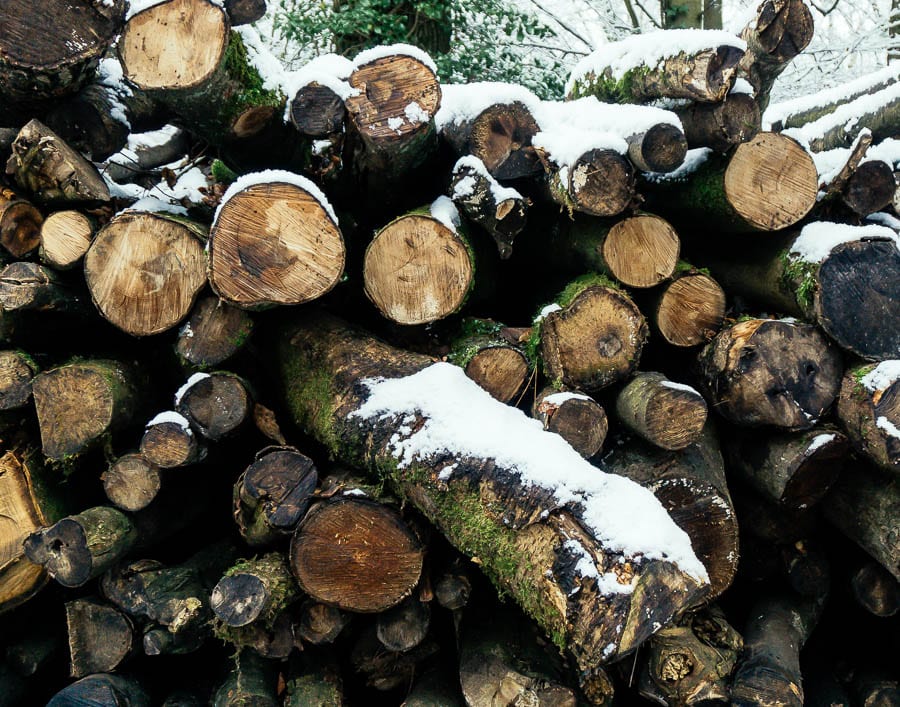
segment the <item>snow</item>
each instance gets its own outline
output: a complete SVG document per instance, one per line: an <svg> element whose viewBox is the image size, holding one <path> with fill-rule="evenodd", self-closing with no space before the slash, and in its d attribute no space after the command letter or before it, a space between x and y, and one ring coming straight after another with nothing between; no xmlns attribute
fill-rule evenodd
<svg viewBox="0 0 900 707"><path fill-rule="evenodd" d="M523 196L516 189L501 185L488 171L481 159L473 155L467 155L460 158L454 166L453 173L464 167L469 167L489 182L492 195L496 203L500 204L508 200L522 200ZM453 198L464 198L472 193L464 191L467 188L475 189L475 180L470 177L459 181L454 190ZM472 179L470 188L468 179Z"/></svg>
<svg viewBox="0 0 900 707"><path fill-rule="evenodd" d="M398 135L402 133L402 127L404 123L404 119L397 117L392 117L387 119L387 122L389 129L394 130Z"/></svg>
<svg viewBox="0 0 900 707"><path fill-rule="evenodd" d="M552 312L561 310L563 308L557 303L551 303L542 308L538 315L533 319L533 324L538 324Z"/></svg>
<svg viewBox="0 0 900 707"><path fill-rule="evenodd" d="M265 170L246 174L240 177L230 185L223 196L214 216L213 223L217 221L222 208L229 200L242 191L258 184L277 183L285 183L293 185L305 191L318 201L336 226L338 226L338 220L332 206L320 188L307 178L297 174L283 170Z"/></svg>
<svg viewBox="0 0 900 707"><path fill-rule="evenodd" d="M183 131L175 125L168 124L159 129L140 133L130 134L127 139L127 147L133 151L137 151L143 148L152 148L164 145L174 138L181 134Z"/></svg>
<svg viewBox="0 0 900 707"><path fill-rule="evenodd" d="M437 67L432 58L423 50L415 46L398 42L397 44L378 46L364 51L355 56L353 62L356 68L358 68L382 58L398 55L405 55L417 60L429 68L433 73L437 74Z"/></svg>
<svg viewBox="0 0 900 707"><path fill-rule="evenodd" d="M660 382L661 386L676 390L687 392L702 398L700 393L694 388L688 385L667 380L664 380Z"/></svg>
<svg viewBox="0 0 900 707"><path fill-rule="evenodd" d="M613 572L600 574L592 557L580 542L569 538L564 544L565 549L572 553L577 559L574 570L581 576L585 578L592 578L596 580L597 588L601 594L606 595L617 593L632 593L637 577L633 577L632 584L625 585L619 582L617 575ZM576 594L580 587L575 587L570 594Z"/></svg>
<svg viewBox="0 0 900 707"><path fill-rule="evenodd" d="M127 108L122 102L121 97L133 95L133 91L125 82L123 68L117 58L110 57L101 59L98 66L97 83L106 88L107 95L110 101L110 116L130 129L131 126L127 116Z"/></svg>
<svg viewBox="0 0 900 707"><path fill-rule="evenodd" d="M173 423L179 426L183 429L190 435L192 434L188 420L176 411L166 411L158 414L146 424L146 428L149 428L153 426L168 423Z"/></svg>
<svg viewBox="0 0 900 707"><path fill-rule="evenodd" d="M451 196L452 199L464 199L471 196L473 194L477 184L475 177L470 175L459 180L454 186Z"/></svg>
<svg viewBox="0 0 900 707"><path fill-rule="evenodd" d="M621 79L629 70L643 66L654 69L667 59L682 53L694 54L721 46L733 46L745 52L747 43L733 34L720 30L675 29L633 35L617 42L613 42L602 46L576 64L566 83L565 93L570 94L576 82L589 74L600 75L608 69L615 80Z"/></svg>
<svg viewBox="0 0 900 707"><path fill-rule="evenodd" d="M554 393L542 399L541 405L547 404L558 407L569 400L579 400L594 401L591 397L581 393L567 391Z"/></svg>
<svg viewBox="0 0 900 707"><path fill-rule="evenodd" d="M121 210L124 212L129 211L133 211L157 213L167 213L180 216L188 216L188 210L184 206L165 201L155 196L143 196L128 207Z"/></svg>
<svg viewBox="0 0 900 707"><path fill-rule="evenodd" d="M319 156L323 154L332 147L332 140L325 138L327 139L314 140L312 144L312 154Z"/></svg>
<svg viewBox="0 0 900 707"><path fill-rule="evenodd" d="M645 172L644 177L649 181L654 182L685 181L705 163L713 152L710 148L702 147L700 148L688 149L684 162L674 171L667 173Z"/></svg>
<svg viewBox="0 0 900 707"><path fill-rule="evenodd" d="M870 146L862 162L873 160L880 160L890 164L895 170L900 164L900 139L892 138L886 138L879 143Z"/></svg>
<svg viewBox="0 0 900 707"><path fill-rule="evenodd" d="M738 77L728 95L735 94L746 94L751 96L755 95L755 90L752 85L747 79Z"/></svg>
<svg viewBox="0 0 900 707"><path fill-rule="evenodd" d="M287 73L283 64L269 49L263 41L258 31L251 25L243 25L233 28L240 36L247 51L247 57L250 64L256 69L263 81L263 89L280 92L284 95L289 95L285 89L287 81Z"/></svg>
<svg viewBox="0 0 900 707"><path fill-rule="evenodd" d="M126 13L126 22L135 15L151 8L155 6L170 1L168 0L130 0L127 12ZM220 7L224 7L224 3L223 0L209 0L211 3Z"/></svg>
<svg viewBox="0 0 900 707"><path fill-rule="evenodd" d="M887 433L887 435L896 439L900 440L900 428L899 428L884 416L879 416L876 420L876 427Z"/></svg>
<svg viewBox="0 0 900 707"><path fill-rule="evenodd" d="M588 463L558 435L544 431L540 422L526 416L521 410L498 402L454 365L436 362L416 374L396 379L369 378L361 382L370 391L367 400L348 417L370 419L392 418L407 427L393 436L388 447L401 467L451 455L455 459L491 459L493 463L518 475L523 486L538 486L551 491L558 505L573 510L604 549L634 557L669 560L700 581L709 581L705 570L691 548L689 537L675 524L651 492L625 477L609 474ZM617 583L611 590L621 592L629 589Z"/></svg>
<svg viewBox="0 0 900 707"><path fill-rule="evenodd" d="M367 497L368 495L365 491L359 488L353 488L342 491L342 496L361 497Z"/></svg>
<svg viewBox="0 0 900 707"><path fill-rule="evenodd" d="M286 123L290 118L291 102L301 88L312 83L316 83L331 90L343 100L360 94L359 90L350 86L348 80L354 69L354 64L349 59L333 53L328 53L316 57L298 70L291 72L285 72L282 81L282 90L288 98L284 118Z"/></svg>
<svg viewBox="0 0 900 707"><path fill-rule="evenodd" d="M538 109L541 100L528 89L520 85L500 82L474 82L466 84L441 84L441 105L435 116L435 123L438 130L442 130L447 125L457 125L475 118L486 109L495 104L511 104L517 102L522 103L533 115Z"/></svg>
<svg viewBox="0 0 900 707"><path fill-rule="evenodd" d="M407 119L411 124L420 123L426 123L430 121L431 117L430 113L421 107L417 102L414 101L405 106L404 113Z"/></svg>
<svg viewBox="0 0 900 707"><path fill-rule="evenodd" d="M896 232L900 232L900 219L892 215L885 212L877 212L867 216L865 220L869 222L889 228Z"/></svg>
<svg viewBox="0 0 900 707"><path fill-rule="evenodd" d="M830 443L835 439L836 435L832 433L827 434L820 434L815 437L807 448L805 453L807 456L811 455L820 448Z"/></svg>
<svg viewBox="0 0 900 707"><path fill-rule="evenodd" d="M181 401L188 390L200 381L212 377L206 373L198 372L191 375L183 385L175 392L174 403L176 406L180 405Z"/></svg>
<svg viewBox="0 0 900 707"><path fill-rule="evenodd" d="M900 251L900 238L897 233L889 228L878 225L857 226L825 222L815 222L805 226L802 230L799 237L794 241L789 250L790 259L811 263L820 263L824 261L835 247L841 244L860 240L864 238L873 239L885 239L893 241Z"/></svg>
<svg viewBox="0 0 900 707"><path fill-rule="evenodd" d="M439 221L454 233L461 224L459 213L452 201L448 196L440 196L431 203L429 209L431 216Z"/></svg>
<svg viewBox="0 0 900 707"><path fill-rule="evenodd" d="M862 385L871 392L883 391L900 379L900 360L893 359L881 362L860 380Z"/></svg>

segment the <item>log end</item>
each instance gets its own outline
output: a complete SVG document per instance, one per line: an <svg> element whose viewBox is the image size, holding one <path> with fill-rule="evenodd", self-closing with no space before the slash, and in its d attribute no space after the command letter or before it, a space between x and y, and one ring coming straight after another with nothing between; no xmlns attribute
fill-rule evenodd
<svg viewBox="0 0 900 707"><path fill-rule="evenodd" d="M626 286L641 288L652 287L669 278L673 273L678 262L680 251L680 240L673 227L665 220L656 216L642 214L621 220L612 227L602 246L602 255L612 275Z"/></svg>

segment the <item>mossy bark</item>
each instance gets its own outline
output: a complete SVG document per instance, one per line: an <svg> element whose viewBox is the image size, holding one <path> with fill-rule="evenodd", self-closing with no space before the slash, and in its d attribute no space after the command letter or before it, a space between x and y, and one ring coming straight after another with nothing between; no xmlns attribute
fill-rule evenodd
<svg viewBox="0 0 900 707"><path fill-rule="evenodd" d="M900 434L896 433L900 425L900 380L877 386L874 390L863 384L861 380L875 368L875 364L863 364L849 367L843 378L836 411L838 421L846 432L855 450L886 470L900 473Z"/></svg>

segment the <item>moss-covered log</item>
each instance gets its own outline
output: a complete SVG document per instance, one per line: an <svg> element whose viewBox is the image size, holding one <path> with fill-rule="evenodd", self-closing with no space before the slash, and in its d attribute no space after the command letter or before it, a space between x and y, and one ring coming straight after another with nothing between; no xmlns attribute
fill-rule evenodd
<svg viewBox="0 0 900 707"><path fill-rule="evenodd" d="M289 664L286 676L286 690L284 698L284 707L342 707L346 704L344 696L343 682L336 655L329 651L305 648L301 656L293 656ZM405 704L412 705L408 698Z"/></svg>
<svg viewBox="0 0 900 707"><path fill-rule="evenodd" d="M404 497L432 520L450 541L469 556L478 556L480 565L497 586L505 590L548 632L559 647L567 647L585 669L611 660L631 650L680 608L695 600L703 583L667 561L635 557L600 541L576 505L561 504L549 490L506 474L503 465L463 449L413 457L408 461L391 439L407 439L429 419L426 413L409 411L408 420L416 426L400 428L401 417L360 411L372 395L364 381L376 376L417 387L413 375L421 372L459 376L453 380L477 398L486 395L448 364L432 364L429 358L394 349L328 316L313 313L283 332L279 363L288 402L296 421L325 444L334 456L377 472ZM561 445L557 451L578 467L585 463L556 436L536 432L530 423L525 437ZM634 513L661 512L657 502L628 481L591 474L599 483L623 483L649 506ZM579 557L583 568L588 562L597 572L596 578L578 573ZM634 588L625 595L614 588L622 582ZM667 537L683 537L673 523L670 528ZM589 506L600 498L587 492L584 502ZM507 439L499 444L521 446L522 440ZM497 402L493 415L510 409ZM615 496L614 504L621 506L625 497Z"/></svg>
<svg viewBox="0 0 900 707"><path fill-rule="evenodd" d="M290 570L287 559L283 553L273 552L256 559L242 560L228 570L212 591L210 605L218 620L216 630L219 637L241 646L239 629L257 621L272 626L282 611L299 598L299 590Z"/></svg>
<svg viewBox="0 0 900 707"><path fill-rule="evenodd" d="M493 320L468 318L463 320L459 334L451 343L451 350L448 356L450 362L462 367L468 376L500 401L507 403L515 399L525 385L532 368L514 331Z"/></svg>

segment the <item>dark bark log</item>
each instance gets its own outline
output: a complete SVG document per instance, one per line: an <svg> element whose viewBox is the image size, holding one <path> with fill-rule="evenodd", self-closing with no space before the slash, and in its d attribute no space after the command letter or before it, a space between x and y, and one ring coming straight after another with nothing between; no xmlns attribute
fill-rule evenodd
<svg viewBox="0 0 900 707"><path fill-rule="evenodd" d="M351 620L350 615L334 607L312 600L306 600L299 609L299 617L296 627L300 637L305 641L315 645L332 644Z"/></svg>
<svg viewBox="0 0 900 707"><path fill-rule="evenodd" d="M47 707L69 707L74 704L83 707L108 707L112 705L119 707L150 707L151 702L147 694L139 684L132 679L110 674L101 674L87 676L68 686L59 692L47 703Z"/></svg>
<svg viewBox="0 0 900 707"><path fill-rule="evenodd" d="M321 139L343 132L347 116L347 112L343 99L329 87L313 81L300 88L291 100L289 118L291 123L302 136Z"/></svg>
<svg viewBox="0 0 900 707"><path fill-rule="evenodd" d="M253 23L262 18L266 12L266 0L226 0L225 4L225 8L232 26L236 26Z"/></svg>
<svg viewBox="0 0 900 707"><path fill-rule="evenodd" d="M20 261L9 264L0 271L0 305L5 313L31 312L85 315L90 309L85 298L68 285L52 270L31 262Z"/></svg>
<svg viewBox="0 0 900 707"><path fill-rule="evenodd" d="M311 459L290 447L269 447L258 453L254 462L244 471L235 484L233 495L233 513L242 537L251 546L265 545L292 533L305 514L318 480L317 470Z"/></svg>
<svg viewBox="0 0 900 707"><path fill-rule="evenodd" d="M688 149L688 143L685 135L679 127L668 123L660 123L644 131L627 137L628 149L628 157L637 170L650 172L665 173L673 171L683 163Z"/></svg>
<svg viewBox="0 0 900 707"><path fill-rule="evenodd" d="M16 259L24 258L38 247L40 241L43 217L37 209L14 192L4 187L0 187L0 244Z"/></svg>
<svg viewBox="0 0 900 707"><path fill-rule="evenodd" d="M816 535L818 531L818 520L817 509L793 509L775 504L765 496L757 492L750 487L737 486L738 493L734 494L734 499L740 526L744 536L753 536L771 545L791 543ZM763 563L775 566L772 562Z"/></svg>
<svg viewBox="0 0 900 707"><path fill-rule="evenodd" d="M590 458L597 454L603 446L608 430L608 421L606 413L602 406L589 396L577 392L561 391L549 386L536 396L532 406L532 416L541 421L545 430L559 434L577 451L585 458Z"/></svg>
<svg viewBox="0 0 900 707"><path fill-rule="evenodd" d="M401 707L466 707L458 683L458 678L447 670L443 670L439 667L425 672L415 683L403 703Z"/></svg>
<svg viewBox="0 0 900 707"><path fill-rule="evenodd" d="M138 539L138 531L130 518L112 507L98 506L60 520L54 524L36 531L27 537L24 543L25 553L32 562L43 565L50 576L65 587L79 587L101 574L136 546Z"/></svg>
<svg viewBox="0 0 900 707"><path fill-rule="evenodd" d="M190 381L181 388L176 396L176 408L202 436L211 441L218 441L235 431L250 418L253 403L248 384L238 376L232 373L219 371L208 375L204 375L191 384Z"/></svg>
<svg viewBox="0 0 900 707"><path fill-rule="evenodd" d="M41 226L39 235L41 260L52 268L59 270L71 269L81 264L83 258L90 246L94 235L95 227L92 220L79 211L65 210L51 213Z"/></svg>
<svg viewBox="0 0 900 707"><path fill-rule="evenodd" d="M118 669L133 653L134 645L134 628L129 618L114 607L94 599L89 598L70 601L65 604L70 658L70 677L81 678L93 673L112 672Z"/></svg>
<svg viewBox="0 0 900 707"><path fill-rule="evenodd" d="M217 618L224 624L219 633L228 635L228 627L241 628L258 620L272 626L280 613L299 597L298 588L290 572L286 558L282 553L273 552L254 560L242 560L228 570L213 590L210 605Z"/></svg>
<svg viewBox="0 0 900 707"><path fill-rule="evenodd" d="M853 596L857 603L873 615L884 618L893 616L900 612L900 581L877 562L868 561L865 565L855 572L851 579L851 587Z"/></svg>
<svg viewBox="0 0 900 707"><path fill-rule="evenodd" d="M755 96L762 113L766 109L773 84L792 59L804 50L813 37L814 25L811 9L801 0L764 0L757 9L756 15L742 32L741 36L747 43L747 50L740 62L740 70L749 80L755 91Z"/></svg>
<svg viewBox="0 0 900 707"><path fill-rule="evenodd" d="M525 385L532 367L529 363L514 331L493 320L468 318L462 321L458 337L451 342L451 348L447 360L463 368L468 376L498 400L505 403L513 401Z"/></svg>
<svg viewBox="0 0 900 707"><path fill-rule="evenodd" d="M429 631L431 616L430 605L414 594L395 606L379 614L376 620L376 634L379 640L388 651L403 652L413 649L424 641Z"/></svg>
<svg viewBox="0 0 900 707"><path fill-rule="evenodd" d="M381 691L388 691L410 685L417 674L421 672L420 665L440 651L438 644L431 640L427 640L415 648L405 653L386 651L376 636L374 627L370 627L362 633L353 646L350 653L350 663L353 669L366 686Z"/></svg>
<svg viewBox="0 0 900 707"><path fill-rule="evenodd" d="M29 191L37 201L42 203L107 202L111 199L107 186L95 167L40 121L33 119L22 128L12 146L12 155L6 164L6 173L13 176L20 187Z"/></svg>
<svg viewBox="0 0 900 707"><path fill-rule="evenodd" d="M562 164L538 147L537 152L547 174L549 193L552 199L570 212L576 211L595 216L616 216L626 210L635 198L634 169L625 157L610 149L591 149L583 153L570 163Z"/></svg>
<svg viewBox="0 0 900 707"><path fill-rule="evenodd" d="M637 374L619 393L616 399L616 413L620 422L651 444L667 450L677 450L685 448L699 438L707 419L707 404L698 392L689 386L671 382L661 373L643 372Z"/></svg>
<svg viewBox="0 0 900 707"><path fill-rule="evenodd" d="M128 151L107 162L105 173L108 178L119 183L133 182L143 175L153 170L178 161L190 152L190 142L185 132L171 125L167 125L147 136L133 133L134 142L129 141Z"/></svg>
<svg viewBox="0 0 900 707"><path fill-rule="evenodd" d="M452 611L460 610L467 605L472 591L471 581L465 572L458 567L449 569L441 574L434 583L435 600L443 607Z"/></svg>
<svg viewBox="0 0 900 707"><path fill-rule="evenodd" d="M470 556L477 556L484 570L498 586L505 588L554 638L558 645L567 646L585 670L629 651L652 632L653 621L664 623L678 608L692 601L699 588L696 581L665 561L644 562L609 549L582 527L574 508L560 508L558 500L546 497L547 490L508 479L494 462L450 450L438 459L417 461L401 468L388 443L397 430L390 418L355 419L349 416L362 405L366 391L359 381L371 374L396 378L413 374L431 365L430 359L388 347L336 320L313 314L284 334L280 357L287 398L296 421L345 461L384 471L388 482L439 527L448 539ZM567 539L580 544L599 568L628 566L628 577L617 580L635 584L632 594L604 594L591 579L584 580L574 571L578 558L572 549L563 547ZM504 517L496 517L485 504L495 503L506 498ZM550 596L566 597L564 606L547 604ZM327 534L328 551L334 552L334 532ZM437 471L453 464L457 465L440 479ZM309 385L315 380L318 387L314 396Z"/></svg>
<svg viewBox="0 0 900 707"><path fill-rule="evenodd" d="M343 707L346 703L344 697L343 682L337 658L331 651L305 649L301 656L290 661L286 677L286 691L284 699L284 707Z"/></svg>
<svg viewBox="0 0 900 707"><path fill-rule="evenodd" d="M860 216L866 216L883 209L892 203L897 186L891 165L881 160L872 160L860 164L854 172L841 192L842 201L851 211Z"/></svg>
<svg viewBox="0 0 900 707"><path fill-rule="evenodd" d="M156 497L160 490L162 482L159 467L137 452L120 457L111 463L101 476L105 494L111 503L121 510L135 512L146 508Z"/></svg>
<svg viewBox="0 0 900 707"><path fill-rule="evenodd" d="M696 102L685 108L674 109L682 123L688 148L708 147L717 152L724 153L736 146L754 138L761 129L761 115L758 103L748 94L731 93L721 103L706 103Z"/></svg>
<svg viewBox="0 0 900 707"><path fill-rule="evenodd" d="M679 347L690 347L708 343L720 330L724 321L726 306L726 295L719 283L708 274L684 263L684 267L676 266L676 272L672 280L662 285L649 309L651 323L667 343Z"/></svg>
<svg viewBox="0 0 900 707"><path fill-rule="evenodd" d="M221 208L210 232L209 247L209 271L211 288L226 302L244 308L257 308L279 304L300 304L324 295L334 287L344 270L345 252L344 241L337 223L328 211L330 207L318 199L311 182L308 189L273 177L272 181L254 184L234 194Z"/></svg>
<svg viewBox="0 0 900 707"><path fill-rule="evenodd" d="M806 431L797 433L748 432L735 430L726 435L724 447L729 472L755 488L772 502L793 509L801 509L813 506L826 494L848 461L849 441L844 435L831 427L816 427Z"/></svg>
<svg viewBox="0 0 900 707"><path fill-rule="evenodd" d="M250 650L243 650L234 657L234 666L229 675L213 696L211 701L212 707L238 707L244 705L254 705L254 707L280 707L280 701L277 697L277 678L275 666L269 661L262 658Z"/></svg>
<svg viewBox="0 0 900 707"><path fill-rule="evenodd" d="M291 543L291 569L303 591L316 600L345 610L367 613L383 611L397 604L412 593L420 577L424 552L420 542L396 512L387 506L368 500L349 498L337 498L314 507L297 529Z"/></svg>
<svg viewBox="0 0 900 707"><path fill-rule="evenodd" d="M782 569L789 585L799 596L812 600L820 605L824 604L831 590L831 566L827 554L815 539L806 539L784 546L780 550Z"/></svg>
<svg viewBox="0 0 900 707"><path fill-rule="evenodd" d="M115 326L134 336L143 336L160 333L174 327L188 314L199 292L206 283L206 258L203 247L206 234L205 227L188 220L165 214L146 212L125 212L113 218L96 236L85 257L85 278L93 300L102 315Z"/></svg>
<svg viewBox="0 0 900 707"><path fill-rule="evenodd" d="M199 299L195 305L186 323L179 331L175 349L180 359L190 368L206 369L217 366L239 351L246 343L253 330L253 321L247 312L227 304L212 295Z"/></svg>
<svg viewBox="0 0 900 707"><path fill-rule="evenodd" d="M0 411L7 411L21 408L28 404L32 396L32 379L38 372L38 366L31 357L22 351L9 350L0 352Z"/></svg>
<svg viewBox="0 0 900 707"><path fill-rule="evenodd" d="M197 437L191 428L188 420L176 412L170 411L159 414L148 422L140 443L140 454L151 463L164 469L186 466L200 462L205 458L207 451L205 444Z"/></svg>
<svg viewBox="0 0 900 707"><path fill-rule="evenodd" d="M749 319L724 330L700 352L698 359L699 384L711 406L726 419L742 426L757 426L770 425L788 430L809 429L832 405L839 389L842 364L838 351L815 326L781 320Z"/></svg>
<svg viewBox="0 0 900 707"><path fill-rule="evenodd" d="M39 373L33 380L32 387L44 454L53 460L62 461L70 460L103 440L113 431L127 425L133 416L138 400L132 372L122 364L111 360L83 360Z"/></svg>

